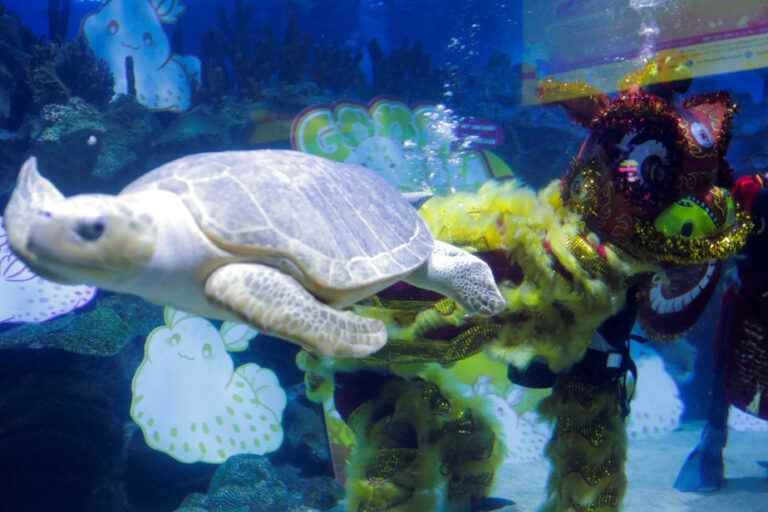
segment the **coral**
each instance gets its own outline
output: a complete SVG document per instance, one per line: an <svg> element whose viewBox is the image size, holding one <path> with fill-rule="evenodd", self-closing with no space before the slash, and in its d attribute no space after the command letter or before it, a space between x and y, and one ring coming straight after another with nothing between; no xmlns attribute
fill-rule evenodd
<svg viewBox="0 0 768 512"><path fill-rule="evenodd" d="M309 78L315 82L321 87L341 91L347 91L359 87L363 82L363 77L359 67L363 54L341 46L331 45L319 45L313 48L312 61L309 67Z"/></svg>
<svg viewBox="0 0 768 512"><path fill-rule="evenodd" d="M34 46L26 68L26 74L31 92L34 106L39 109L46 105L56 103L64 103L70 98L79 97L98 107L104 107L111 98L111 90L114 83L106 62L96 57L81 38L59 44L41 43Z"/></svg>
<svg viewBox="0 0 768 512"><path fill-rule="evenodd" d="M0 216L0 298L0 324L8 322L42 322L67 313L88 304L96 294L95 288L87 286L67 286L47 281L35 274L11 253L7 241L7 236L2 226L2 216Z"/></svg>
<svg viewBox="0 0 768 512"><path fill-rule="evenodd" d="M30 56L31 49L37 42L37 38L32 32L22 25L18 17L0 9L0 129L7 129L16 130L22 123L31 103L31 93L26 77L26 69Z"/></svg>
<svg viewBox="0 0 768 512"><path fill-rule="evenodd" d="M62 45L56 54L55 63L56 74L69 89L71 96L79 97L99 108L103 108L111 100L114 81L107 62L96 56L83 38L79 37Z"/></svg>
<svg viewBox="0 0 768 512"><path fill-rule="evenodd" d="M150 158L163 157L145 150L162 130L158 117L142 106L132 97L120 96L101 112L79 98L73 98L62 105L48 105L44 107L39 117L33 118L25 125L34 141L31 152L37 156L47 175L62 181L69 194L84 186L95 185L106 191L115 193L128 183L151 168Z"/></svg>
<svg viewBox="0 0 768 512"><path fill-rule="evenodd" d="M195 148L195 152L216 151L238 148L242 143L241 134L246 133L251 123L249 116L249 104L244 102L234 103L228 98L224 98L211 106L204 104L176 116L151 142L152 148L151 159L147 165L152 166L169 161L189 153L189 148Z"/></svg>
<svg viewBox="0 0 768 512"><path fill-rule="evenodd" d="M210 30L203 35L201 42L201 82L196 94L195 103L198 104L202 101L209 100L213 101L224 97L230 90L232 84L227 69L226 54L222 51L226 44L222 40L222 33Z"/></svg>
<svg viewBox="0 0 768 512"><path fill-rule="evenodd" d="M100 294L88 307L79 310L77 314L63 315L40 324L23 324L0 331L0 350L9 349L41 349L48 348L92 356L109 356L119 353L124 347L137 338L144 338L157 323L161 310L137 298L104 294Z"/></svg>
<svg viewBox="0 0 768 512"><path fill-rule="evenodd" d="M46 42L37 38L33 33L21 25L19 19L3 11L0 15L0 129L18 130L29 113L38 113L43 106L53 103L64 103L72 97L80 97L99 107L103 107L111 96L112 79L104 62L98 60L80 39L65 42L54 37L56 42ZM58 27L62 21L51 22ZM55 16L66 16L63 12Z"/></svg>
<svg viewBox="0 0 768 512"><path fill-rule="evenodd" d="M303 395L303 389L295 389L288 392L294 397L289 400L283 418L283 425L285 432L284 442L280 450L269 456L272 462L278 465L290 464L296 467L301 467L304 474L310 476L331 475L331 460L321 407L308 401Z"/></svg>
<svg viewBox="0 0 768 512"><path fill-rule="evenodd" d="M66 39L71 10L71 0L48 0L48 14L49 34L50 40L60 44Z"/></svg>
<svg viewBox="0 0 768 512"><path fill-rule="evenodd" d="M136 99L129 96L122 96L111 102L105 111L103 117L107 130L103 135L99 145L100 149L91 174L100 181L109 183L115 192L125 185L151 168L146 161L151 156L146 153L146 147L162 129L156 116L140 104Z"/></svg>
<svg viewBox="0 0 768 512"><path fill-rule="evenodd" d="M309 51L311 45L307 36L302 36L301 32L298 25L298 20L294 13L289 18L283 43L282 53L279 65L278 73L281 81L291 84L297 83L303 79L305 75L309 61Z"/></svg>
<svg viewBox="0 0 768 512"><path fill-rule="evenodd" d="M100 113L93 107L78 97L74 97L62 104L56 103L47 104L42 108L41 119L45 122L44 127L38 137L40 141L51 142L58 142L68 138L75 134L87 133L89 135L100 134L106 131Z"/></svg>
<svg viewBox="0 0 768 512"><path fill-rule="evenodd" d="M335 506L343 494L341 487L329 477L319 477L309 478L302 476L299 471L289 466L274 467L267 458L253 455L237 455L226 461L214 474L207 494L193 494L187 497L176 512L219 512L240 510L252 512L258 512L314 510L327 510ZM313 507L307 510L301 506Z"/></svg>
<svg viewBox="0 0 768 512"><path fill-rule="evenodd" d="M256 100L267 98L284 99L288 96L306 95L303 91L306 80L312 80L318 87L336 90L350 91L362 85L363 79L359 66L363 55L338 45L314 45L307 35L302 32L295 12L290 15L285 31L282 35L275 34L271 26L266 25L255 28L253 24L254 7L243 0L234 0L229 11L222 6L218 9L218 26L204 35L202 55L202 94L207 97L218 98L235 91L241 98Z"/></svg>
<svg viewBox="0 0 768 512"><path fill-rule="evenodd" d="M59 77L56 71L55 61L58 47L50 44L40 44L33 47L27 70L27 75L32 95L34 106L39 109L46 105L65 103L72 95L68 86Z"/></svg>
<svg viewBox="0 0 768 512"><path fill-rule="evenodd" d="M263 88L278 71L278 54L280 50L270 27L265 26L257 30L252 30L253 7L242 0L233 0L231 17L223 6L218 9L218 27L206 33L203 40L203 91L213 96L226 94L229 85L234 82L239 96L257 100L261 97ZM231 80L227 74L228 60L231 66L234 76Z"/></svg>
<svg viewBox="0 0 768 512"><path fill-rule="evenodd" d="M393 50L389 55L385 55L378 40L374 39L369 43L368 48L373 67L373 88L375 94L394 94L412 100L440 97L443 91L443 71L433 68L430 56L425 53L418 42L410 46L406 45Z"/></svg>
<svg viewBox="0 0 768 512"><path fill-rule="evenodd" d="M121 416L124 394L121 369L116 358L95 358L53 350L29 351L3 351L3 370L0 376L0 400L4 413L0 419L0 449L3 455L0 465L0 474L13 477L0 479L4 510L27 511L77 510L83 512L111 511L125 512L119 490L114 483L119 477L124 420Z"/></svg>
<svg viewBox="0 0 768 512"><path fill-rule="evenodd" d="M183 111L189 108L196 84L200 82L200 62L196 57L179 55L172 52L169 39L162 25L176 23L185 10L185 4L181 1L166 2L158 0L109 0L99 6L97 10L85 17L82 23L82 34L95 53L107 62L114 77L114 94L134 94L140 103L153 110Z"/></svg>
<svg viewBox="0 0 768 512"><path fill-rule="evenodd" d="M234 454L247 453L262 454L276 450L282 444L283 434L281 419L286 403L286 396L272 371L251 363L235 368L227 351L241 351L247 348L249 340L258 333L245 325L226 322L218 330L205 319L165 307L165 323L151 332L146 341L145 357L133 378L131 412L132 419L141 427L148 445L184 463L198 462L221 463Z"/></svg>

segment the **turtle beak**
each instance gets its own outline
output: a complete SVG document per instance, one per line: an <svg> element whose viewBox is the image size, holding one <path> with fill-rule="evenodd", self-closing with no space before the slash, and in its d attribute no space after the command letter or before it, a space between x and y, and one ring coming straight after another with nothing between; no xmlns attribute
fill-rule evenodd
<svg viewBox="0 0 768 512"><path fill-rule="evenodd" d="M24 163L18 177L16 186L5 210L3 222L11 247L18 256L25 260L30 257L26 247L28 242L30 227L36 222L39 217L46 217L47 209L53 204L63 201L64 197L51 182L42 177L37 170L37 158L31 157Z"/></svg>

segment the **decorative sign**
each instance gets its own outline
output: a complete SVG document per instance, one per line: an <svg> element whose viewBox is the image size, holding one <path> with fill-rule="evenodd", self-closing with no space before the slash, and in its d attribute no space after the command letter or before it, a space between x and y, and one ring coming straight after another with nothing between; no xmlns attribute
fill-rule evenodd
<svg viewBox="0 0 768 512"><path fill-rule="evenodd" d="M524 0L524 49L523 98L526 103L536 103L535 87L539 80L548 77L567 82L584 81L604 91L615 91L620 78L643 65L650 59L670 56L685 63L694 77L768 67L768 3L763 0L741 0L734 2L716 0ZM657 81L665 81L663 72Z"/></svg>

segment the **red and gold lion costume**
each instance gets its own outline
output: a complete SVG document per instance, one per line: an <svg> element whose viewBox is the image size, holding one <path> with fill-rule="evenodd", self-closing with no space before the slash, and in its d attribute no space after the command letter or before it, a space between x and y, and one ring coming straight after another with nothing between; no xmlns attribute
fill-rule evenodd
<svg viewBox="0 0 768 512"><path fill-rule="evenodd" d="M308 395L317 398L335 391L336 405L356 435L356 445L346 469L350 511L490 510L484 498L492 485L504 445L488 405L459 395L445 367L482 351L509 364L513 378L554 389L539 409L556 427L546 451L552 465L543 512L619 511L626 487L626 444L624 423L630 395L626 375L632 367L626 344L636 314L657 337L672 337L692 325L714 289L721 261L741 249L752 228L748 216L730 199L731 171L725 160L735 106L726 93L697 96L678 104L673 101L676 84L644 88L641 74L614 99L583 84L543 83L540 92L544 100L562 105L589 133L566 176L537 193L514 182L488 183L478 191L431 199L419 210L437 238L472 251L490 264L507 303L506 311L492 318L468 317L455 302L399 284L355 308L359 313L384 320L389 328L389 344L377 354L364 360L319 360L302 353L299 364L307 371Z"/></svg>

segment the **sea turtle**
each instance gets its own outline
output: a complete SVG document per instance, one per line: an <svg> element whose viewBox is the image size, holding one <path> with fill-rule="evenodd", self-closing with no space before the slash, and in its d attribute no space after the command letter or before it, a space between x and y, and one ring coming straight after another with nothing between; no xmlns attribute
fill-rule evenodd
<svg viewBox="0 0 768 512"><path fill-rule="evenodd" d="M193 154L160 166L130 184L116 196L84 194L66 198L38 173L34 157L25 162L4 217L12 250L35 271L46 278L63 283L87 283L109 290L137 295L153 302L214 319L244 321L264 332L288 339L319 355L362 357L373 353L386 343L386 327L381 321L365 318L342 309L401 280L454 298L470 314L495 315L506 306L488 265L468 252L436 240L410 203L375 173L361 166L337 162L290 150L255 150Z"/></svg>

